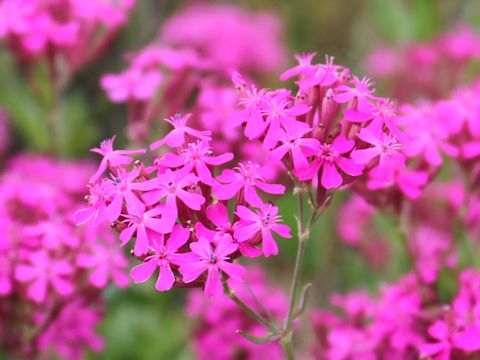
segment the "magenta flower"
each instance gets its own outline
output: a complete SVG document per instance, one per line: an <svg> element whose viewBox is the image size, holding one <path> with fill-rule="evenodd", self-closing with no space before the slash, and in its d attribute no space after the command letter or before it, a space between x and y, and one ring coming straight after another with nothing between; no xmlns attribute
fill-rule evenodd
<svg viewBox="0 0 480 360"><path fill-rule="evenodd" d="M268 127L263 143L265 149L269 150L275 147L278 142L281 128L287 126L293 122L295 123L289 126L304 126L306 125L295 120L296 116L306 114L311 108L305 104L300 103L292 106L291 100L286 98L283 93L280 94L276 94L276 97L272 97L265 105L262 110L262 113L265 117Z"/></svg>
<svg viewBox="0 0 480 360"><path fill-rule="evenodd" d="M162 81L162 74L158 71L144 71L139 68L133 67L120 74L107 74L102 76L101 81L101 85L108 95L108 97L112 102L117 103L127 102L129 100L147 101L154 97Z"/></svg>
<svg viewBox="0 0 480 360"><path fill-rule="evenodd" d="M149 255L143 260L145 262L131 269L131 275L136 283L144 282L150 278L155 270L159 267L159 275L156 284L157 291L168 291L174 286L175 278L170 264L177 265L182 264L178 253L177 252L188 240L190 236L190 231L177 223L168 238L165 242L165 235L160 234L153 236L149 247L153 254Z"/></svg>
<svg viewBox="0 0 480 360"><path fill-rule="evenodd" d="M343 67L333 64L334 58L332 57L326 56L326 60L325 64L316 64L314 72L305 71L301 74L304 78L301 77L297 83L300 89L306 90L318 85L325 87L330 87L336 83L340 76L336 73Z"/></svg>
<svg viewBox="0 0 480 360"><path fill-rule="evenodd" d="M86 185L89 188L90 194L85 197L89 205L87 208L81 209L74 213L74 217L75 223L78 225L90 222L93 227L96 227L103 221L107 218L106 210L107 208L107 197L105 191L105 182L103 181L99 184Z"/></svg>
<svg viewBox="0 0 480 360"><path fill-rule="evenodd" d="M447 360L451 359L451 354L453 349L459 349L468 352L476 351L480 349L480 344L478 340L480 336L480 332L474 327L470 327L463 331L456 332L446 324L443 320L438 320L427 330L432 338L439 341L438 342L422 344L419 349L422 356L429 356L435 360Z"/></svg>
<svg viewBox="0 0 480 360"><path fill-rule="evenodd" d="M378 164L375 169L375 177L382 181L387 182L392 181L396 172L405 168L405 156L401 153L402 145L394 138L384 133L375 133L364 127L357 135L363 141L373 146L363 149L357 149L352 152L351 157L358 164L362 164L367 165L378 158Z"/></svg>
<svg viewBox="0 0 480 360"><path fill-rule="evenodd" d="M318 174L320 178L320 183L326 190L338 188L343 184L344 180L338 169L351 176L357 176L361 175L364 168L362 164L357 164L351 159L344 155L352 150L355 145L355 141L346 139L343 135L339 135L331 144L321 144L319 152L315 155L315 159L305 168L295 171L294 174L302 181L313 179ZM320 170L322 171L320 176Z"/></svg>
<svg viewBox="0 0 480 360"><path fill-rule="evenodd" d="M30 283L27 292L28 297L38 303L45 302L48 289L51 285L59 295L66 296L72 294L74 289L69 277L73 271L71 264L66 260L62 260L52 259L48 252L43 250L40 250L30 254L29 259L30 264L21 264L16 266L15 273L15 279L21 282Z"/></svg>
<svg viewBox="0 0 480 360"><path fill-rule="evenodd" d="M240 226L239 222L232 223L229 217L228 210L226 206L219 202L214 205L208 206L206 210L206 217L215 226L215 230L212 230L206 227L200 222L196 224L195 229L198 235L207 237L212 243L216 244L226 234L230 235L233 241L239 244L239 250L244 256L251 257L258 257L263 252L248 241L237 242L237 240L234 235L235 230Z"/></svg>
<svg viewBox="0 0 480 360"><path fill-rule="evenodd" d="M124 166L130 164L133 160L125 155L139 154L143 154L146 152L145 149L131 150L113 150L113 143L115 139L115 135L112 138L104 140L100 145L100 148L94 148L90 150L103 156L103 158L97 171L90 179L91 183L95 182L104 172L108 167L115 167Z"/></svg>
<svg viewBox="0 0 480 360"><path fill-rule="evenodd" d="M233 123L234 127L243 124L246 120L246 124L244 132L247 137L251 140L260 138L263 134L268 124L263 118L263 108L268 101L267 90L263 89L259 90L252 84L248 89L242 91L239 99L238 104L242 109L236 117ZM237 82L235 75L239 76L241 82L240 84L246 87L241 76L236 72L233 77L234 85L241 86Z"/></svg>
<svg viewBox="0 0 480 360"><path fill-rule="evenodd" d="M306 125L302 123L286 123L284 127L285 131L280 129L279 136L279 140L283 144L269 152L269 157L274 163L279 162L289 151L294 165L294 169L300 169L308 166L308 162L307 157L317 153L320 149L320 145L319 141L313 138L304 138L303 136L312 130Z"/></svg>
<svg viewBox="0 0 480 360"><path fill-rule="evenodd" d="M189 283L195 280L206 271L207 275L204 291L207 296L215 296L221 294L223 289L221 279L221 273L224 273L234 280L241 281L245 272L245 268L241 265L232 263L229 256L238 250L238 244L233 243L230 235L225 235L216 245L214 250L209 240L204 237L200 237L198 241L190 244L191 253L189 257L185 257L185 262L180 266L179 270L183 277L184 283Z"/></svg>
<svg viewBox="0 0 480 360"><path fill-rule="evenodd" d="M361 114L368 117L371 113L371 100L377 100L377 97L373 96L374 89L371 89L372 84L369 79L365 77L363 79L359 79L355 75L352 80L353 87L346 85L342 85L336 88L338 92L334 97L335 101L341 104L349 102L352 102L352 109Z"/></svg>
<svg viewBox="0 0 480 360"><path fill-rule="evenodd" d="M191 169L195 168L195 170L201 182L208 185L213 186L219 184L213 179L211 171L208 167L208 165L213 166L219 166L232 160L234 156L232 153L226 153L216 156L212 156L212 152L211 148L206 141L198 141L195 143L189 143L186 149L185 149L180 153L179 157L186 168Z"/></svg>
<svg viewBox="0 0 480 360"><path fill-rule="evenodd" d="M122 241L122 246L129 242L136 232L136 238L134 248L134 252L135 256L140 256L147 253L150 235L149 234L150 231L155 231L159 233L164 233L165 231L164 220L157 217L164 212L164 207L160 205L146 212L143 203L141 207L129 210L129 214L125 215L126 220L122 221L128 225L120 234L120 238Z"/></svg>
<svg viewBox="0 0 480 360"><path fill-rule="evenodd" d="M278 213L278 208L270 204L263 204L260 208L260 212L255 212L244 206L238 206L236 212L240 219L240 226L235 230L234 235L240 242L250 240L260 233L261 235L263 252L265 257L278 254L278 247L272 235L272 231L285 238L291 238L290 229L287 225L277 223L281 221L281 217Z"/></svg>
<svg viewBox="0 0 480 360"><path fill-rule="evenodd" d="M174 117L163 119L172 125L174 129L162 139L155 142L150 145L150 149L153 150L161 146L166 143L169 147L178 147L184 144L186 140L184 136L188 135L201 140L209 141L211 140L210 136L211 132L209 131L202 131L196 130L186 125L192 114L180 115L182 114L177 114L173 116Z"/></svg>
<svg viewBox="0 0 480 360"><path fill-rule="evenodd" d="M137 188L137 183L133 182L138 176L138 171L134 170L128 173L125 169L120 169L117 175L112 175L112 179L106 179L104 182L104 186L105 192L111 200L110 204L107 207L105 213L106 218L111 222L117 220L122 210L124 199L126 203L127 209L133 209L142 207L143 203L134 192Z"/></svg>
<svg viewBox="0 0 480 360"><path fill-rule="evenodd" d="M166 233L170 232L174 225L178 216L177 198L192 210L200 210L206 198L199 194L184 189L190 187L197 183L198 179L188 168L184 168L175 172L167 168L164 174L160 174L155 178L136 185L137 189L147 191L143 196L143 199L148 206L156 203L165 198L166 198L165 207L162 218L161 233Z"/></svg>
<svg viewBox="0 0 480 360"><path fill-rule="evenodd" d="M213 188L214 195L221 200L229 200L242 191L242 195L245 199L247 203L253 206L258 206L263 203L256 191L255 186L266 192L272 194L283 194L285 191L285 186L278 184L266 184L262 176L264 169L257 164L248 162L246 163L240 163L239 166L234 169L235 171L227 169L223 171L221 175L216 178L224 183Z"/></svg>
<svg viewBox="0 0 480 360"><path fill-rule="evenodd" d="M298 76L307 76L314 73L316 69L314 65L312 65L312 61L316 54L317 53L307 53L303 54L298 54L294 56L298 63L299 64L289 69L280 75L280 80L284 81L290 78Z"/></svg>
<svg viewBox="0 0 480 360"><path fill-rule="evenodd" d="M88 277L89 282L94 286L98 288L105 288L109 283L110 277L118 287L124 287L129 284L129 280L124 271L128 264L128 262L118 247L114 247L112 243L105 246L98 244L92 244L87 250L80 253L77 258L77 265L81 268L92 270L91 271Z"/></svg>

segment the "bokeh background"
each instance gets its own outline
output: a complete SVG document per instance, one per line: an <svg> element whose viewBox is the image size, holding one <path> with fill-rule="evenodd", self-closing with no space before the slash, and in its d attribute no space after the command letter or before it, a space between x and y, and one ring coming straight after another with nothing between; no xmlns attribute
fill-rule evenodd
<svg viewBox="0 0 480 360"><path fill-rule="evenodd" d="M282 0L245 0L241 1L225 1L256 11L268 11L279 17L283 24L283 34L291 55L304 51L315 51L322 57L327 54L335 57L335 61L349 67L356 73L369 75L365 65L365 59L371 50L381 44L396 46L413 41L426 41L460 23L467 23L475 27L480 27L480 2L475 0ZM99 78L103 73L120 71L124 66L123 53L140 49L154 38L165 19L178 10L195 2L184 0L139 0L138 5L128 25L121 32L106 55L82 70L69 87L65 115L59 139L60 153L67 158L82 158L89 156L88 150L104 138L119 134L118 145L123 142L122 136L126 118L126 107L110 104L99 85ZM191 359L193 355L188 345L189 334L194 324L184 316L185 291L176 289L168 293L157 293L150 282L120 290L112 288L107 291L108 311L100 330L106 339L105 353L88 355L92 359ZM354 288L374 289L378 283L393 279L408 266L400 245L395 251L398 255L381 275L363 259L336 239L335 227L331 215L336 211L330 211L317 225L308 246L303 277L312 281L314 291L311 301L321 305L333 290L342 292ZM0 104L10 115L13 137L9 151L13 153L20 150L45 151L49 146L50 139L39 109L34 100L28 98L28 85L24 83L15 63L8 53L2 50L0 54ZM282 249L278 257L261 260L277 285L287 288L296 245L294 240L278 242ZM293 207L293 200L287 197L280 205L286 221L291 227L295 226L293 215L286 210ZM394 227L387 218L378 217L378 226L388 232ZM271 87L278 83L275 77L263 79L262 87ZM386 84L376 81L381 96ZM394 247L399 242L393 234L390 238ZM335 199L334 209L341 200L341 196Z"/></svg>

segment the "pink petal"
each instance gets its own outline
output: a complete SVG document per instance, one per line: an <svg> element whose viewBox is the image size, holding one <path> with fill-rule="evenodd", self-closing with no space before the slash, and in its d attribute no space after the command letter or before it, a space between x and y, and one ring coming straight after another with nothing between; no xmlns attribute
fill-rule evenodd
<svg viewBox="0 0 480 360"><path fill-rule="evenodd" d="M366 149L354 150L351 155L351 158L358 164L367 164L372 160L381 154L380 153L377 148L368 148Z"/></svg>
<svg viewBox="0 0 480 360"><path fill-rule="evenodd" d="M220 279L220 275L218 270L216 266L210 266L208 269L208 274L206 282L204 291L206 296L210 297L217 296L223 293L223 288Z"/></svg>
<svg viewBox="0 0 480 360"><path fill-rule="evenodd" d="M241 222L241 226L234 231L234 237L239 241L245 241L250 239L254 237L261 229L261 228L258 224L254 223L246 225L242 225L242 223Z"/></svg>
<svg viewBox="0 0 480 360"><path fill-rule="evenodd" d="M324 188L328 190L336 188L342 185L343 181L343 179L339 173L336 167L333 163L329 162L325 162L323 168L322 176L321 179L321 183Z"/></svg>
<svg viewBox="0 0 480 360"><path fill-rule="evenodd" d="M364 168L364 164L356 164L353 160L346 158L341 157L336 160L336 162L337 166L350 176L358 176L362 174Z"/></svg>
<svg viewBox="0 0 480 360"><path fill-rule="evenodd" d="M136 266L131 269L130 274L133 279L135 283L139 283L147 281L150 278L157 267L157 266L156 262L151 260L152 261L148 261Z"/></svg>
<svg viewBox="0 0 480 360"><path fill-rule="evenodd" d="M462 149L464 157L467 159L472 159L477 157L480 156L480 143L472 142L464 144Z"/></svg>
<svg viewBox="0 0 480 360"><path fill-rule="evenodd" d="M480 350L480 331L473 326L471 326L465 330L454 335L454 347L458 348L468 352L472 352Z"/></svg>
<svg viewBox="0 0 480 360"><path fill-rule="evenodd" d="M272 235L270 230L263 228L262 231L262 243L263 253L265 257L268 257L272 255L277 255L278 253L278 247Z"/></svg>
<svg viewBox="0 0 480 360"><path fill-rule="evenodd" d="M37 273L36 269L31 266L25 265L17 265L15 269L15 279L21 282L27 282L32 280L37 277Z"/></svg>
<svg viewBox="0 0 480 360"><path fill-rule="evenodd" d="M245 199L248 204L255 207L261 207L263 203L262 199L259 196L254 186L250 185L245 185L245 189L244 194Z"/></svg>
<svg viewBox="0 0 480 360"><path fill-rule="evenodd" d="M120 235L120 239L122 242L121 246L122 245L123 246L128 242L130 241L133 236L133 235L136 230L136 226L135 225L131 225L129 226L123 230L122 231Z"/></svg>
<svg viewBox="0 0 480 360"><path fill-rule="evenodd" d="M336 149L340 154L344 154L352 150L355 145L355 141L350 139L351 140L347 139L344 135L340 135L332 142L332 147Z"/></svg>
<svg viewBox="0 0 480 360"><path fill-rule="evenodd" d="M175 279L174 275L169 265L164 265L160 267L160 270L158 279L156 283L156 289L159 291L166 291L170 290L173 286Z"/></svg>
<svg viewBox="0 0 480 360"><path fill-rule="evenodd" d="M206 210L206 214L208 219L216 226L218 227L226 223L229 223L228 208L227 210L226 206L219 202L218 204L208 206Z"/></svg>
<svg viewBox="0 0 480 360"><path fill-rule="evenodd" d="M237 281L242 281L246 271L244 267L238 264L228 262L224 261L222 261L218 264L220 269L224 272L231 278Z"/></svg>
<svg viewBox="0 0 480 360"><path fill-rule="evenodd" d="M268 155L273 164L280 162L282 158L286 155L289 149L290 148L286 145L284 144L270 151Z"/></svg>
<svg viewBox="0 0 480 360"><path fill-rule="evenodd" d="M229 255L235 252L238 248L238 244L233 243L231 236L227 234L226 233L218 243L214 251L214 253L215 257L220 258L225 258Z"/></svg>
<svg viewBox="0 0 480 360"><path fill-rule="evenodd" d="M298 147L293 147L291 150L294 166L295 170L296 169L304 168L308 166L308 162L302 150Z"/></svg>
<svg viewBox="0 0 480 360"><path fill-rule="evenodd" d="M134 247L134 255L136 256L140 256L147 253L148 249L148 237L145 226L143 225L138 225L137 228L137 235Z"/></svg>
<svg viewBox="0 0 480 360"><path fill-rule="evenodd" d="M196 262L192 262L186 263L182 265L179 267L179 271L182 275L183 276L183 280L185 283L189 283L197 279L200 275L207 270L209 266L207 263L203 263L203 262L198 261Z"/></svg>
<svg viewBox="0 0 480 360"><path fill-rule="evenodd" d="M182 189L178 189L176 193L179 198L190 208L193 210L200 210L202 205L205 203L205 199L202 195L195 193L186 191ZM168 211L167 208L166 211Z"/></svg>
<svg viewBox="0 0 480 360"><path fill-rule="evenodd" d="M230 162L234 157L233 153L226 153L216 156L207 157L205 160L206 163L210 165L214 165L216 166L221 165L225 163Z"/></svg>
<svg viewBox="0 0 480 360"><path fill-rule="evenodd" d="M121 194L116 194L112 202L107 206L105 213L105 215L109 222L113 222L117 220L120 215L122 208L123 200L123 196L122 198Z"/></svg>
<svg viewBox="0 0 480 360"><path fill-rule="evenodd" d="M284 238L291 238L292 236L290 232L292 232L291 231L290 227L284 224L275 224L272 226L272 230Z"/></svg>
<svg viewBox="0 0 480 360"><path fill-rule="evenodd" d="M243 187L243 183L235 181L229 184L224 184L214 187L213 190L214 195L220 200L228 200L234 197Z"/></svg>
<svg viewBox="0 0 480 360"><path fill-rule="evenodd" d="M238 206L236 210L236 213L240 218L241 219L250 221L255 222L260 219L260 216L245 206Z"/></svg>
<svg viewBox="0 0 480 360"><path fill-rule="evenodd" d="M256 186L262 190L267 193L272 194L280 195L285 193L285 186L284 186L280 184L268 184L258 180L255 181L255 186Z"/></svg>
<svg viewBox="0 0 480 360"><path fill-rule="evenodd" d="M192 242L190 245L190 249L201 258L205 260L210 261L211 256L213 252L210 242L205 238L201 237L197 242Z"/></svg>
<svg viewBox="0 0 480 360"><path fill-rule="evenodd" d="M27 291L27 293L28 297L35 301L35 302L40 303L44 301L46 297L46 293L48 284L46 279L38 279L31 284Z"/></svg>

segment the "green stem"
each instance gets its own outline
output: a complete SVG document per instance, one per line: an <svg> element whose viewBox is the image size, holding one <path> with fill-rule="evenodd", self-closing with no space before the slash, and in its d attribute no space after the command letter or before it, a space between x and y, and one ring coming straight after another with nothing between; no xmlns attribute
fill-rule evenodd
<svg viewBox="0 0 480 360"><path fill-rule="evenodd" d="M293 347L291 339L291 336L289 336L288 339L281 342L282 347L284 350L286 357L287 360L294 360L295 358Z"/></svg>
<svg viewBox="0 0 480 360"><path fill-rule="evenodd" d="M315 223L318 218L319 212L319 208L315 208L312 212L310 217L306 223L305 218L303 192L299 192L298 195L298 210L299 214L298 223L298 241L299 241L297 250L293 276L289 298L289 303L287 315L285 320L283 332L284 336L281 342L288 360L295 359L292 342L292 330L296 304L296 300L300 279L300 275L304 257L306 245L310 235L310 227Z"/></svg>
<svg viewBox="0 0 480 360"><path fill-rule="evenodd" d="M252 318L258 322L266 327L274 333L279 332L275 325L267 320L253 309L236 296L234 292L228 285L226 281L223 282L224 290L225 294L231 299L246 313Z"/></svg>

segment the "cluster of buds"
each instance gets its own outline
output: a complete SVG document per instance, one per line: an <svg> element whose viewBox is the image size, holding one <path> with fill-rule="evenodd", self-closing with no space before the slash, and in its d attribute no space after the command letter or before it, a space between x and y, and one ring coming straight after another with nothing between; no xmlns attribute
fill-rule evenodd
<svg viewBox="0 0 480 360"><path fill-rule="evenodd" d="M108 227L102 226L95 229L75 226L71 211L83 203L84 185L93 169L86 163L59 163L47 158L22 155L10 160L0 179L0 206L2 234L0 241L0 318L1 350L13 357L34 358L41 355L49 358L56 354L68 359L79 359L87 348L99 352L103 345L102 340L95 332L95 328L102 319L103 309L102 291L113 282L120 287L128 286L129 280L125 271L127 260L115 245L115 238Z"/></svg>

